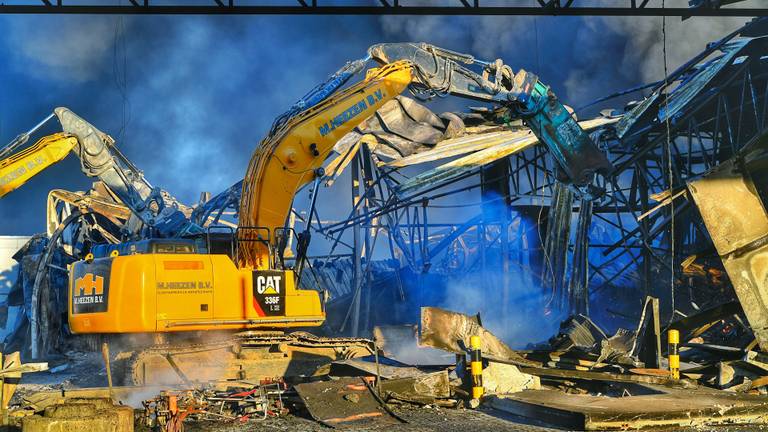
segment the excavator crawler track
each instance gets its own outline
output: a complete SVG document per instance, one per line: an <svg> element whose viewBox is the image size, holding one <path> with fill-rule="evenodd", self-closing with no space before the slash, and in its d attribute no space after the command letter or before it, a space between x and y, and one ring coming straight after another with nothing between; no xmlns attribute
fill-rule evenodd
<svg viewBox="0 0 768 432"><path fill-rule="evenodd" d="M303 332L288 333L248 331L233 335L230 339L196 343L158 345L135 351L127 359L124 370L126 384L139 385L187 385L204 382L238 380L258 383L264 380L285 379L289 380L312 375L320 365L336 360L365 356L374 353L374 345L371 340L360 338L322 337Z"/></svg>

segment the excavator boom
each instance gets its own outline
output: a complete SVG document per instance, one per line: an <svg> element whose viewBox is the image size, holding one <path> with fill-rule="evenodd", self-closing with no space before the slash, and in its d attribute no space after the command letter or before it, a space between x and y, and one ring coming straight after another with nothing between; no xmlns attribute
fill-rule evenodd
<svg viewBox="0 0 768 432"><path fill-rule="evenodd" d="M271 262L268 243L262 241L265 235L263 227L273 230L283 226L298 188L316 178L317 172L337 141L363 120L371 115L387 101L404 91L411 82L411 68L409 62L398 62L370 70L364 80L345 89L290 118L273 133L263 140L253 154L244 180L240 214L240 265L265 270L271 267Z"/></svg>
<svg viewBox="0 0 768 432"><path fill-rule="evenodd" d="M372 351L367 341L321 338L301 334L275 335L262 330L321 326L326 318L325 304L317 291L302 289L293 269L285 268L272 250L283 249L278 241L298 189L315 180L314 205L323 164L336 142L389 101L408 89L419 97L451 95L492 104L500 124L515 118L524 118L541 141L547 145L569 179L576 184L590 181L592 173L605 169L604 157L555 96L533 75L521 70L516 75L499 61L491 63L478 61L472 57L424 44L385 44L372 47L366 58L349 63L280 116L253 153L242 186L235 246L224 253L214 253L209 243L203 252L192 239L153 239L107 250L94 248L92 255L71 265L69 291L69 325L74 333L175 333L179 335L195 331L240 331L238 340L222 340L223 358L206 358L212 345L203 343L182 347L157 347L138 353L129 366L134 382L145 383L167 373L168 358L186 359L181 368L199 375L207 368L222 376L222 367L239 379L261 379L257 366L282 375L284 366L293 368L304 359L345 358ZM99 176L133 211L146 209L145 187L136 189L143 201L121 195L120 162L108 156L109 138L69 111L57 110L65 131L76 135L80 144L75 150L94 155L83 170ZM308 241L307 233L298 236L296 269L300 272ZM372 58L381 65L368 70L361 81L346 85ZM463 66L482 66L480 74ZM157 375L149 378L146 371L157 371Z"/></svg>
<svg viewBox="0 0 768 432"><path fill-rule="evenodd" d="M116 197L131 210L131 216L127 224L127 233L130 237L144 235L160 237L179 237L183 235L201 233L202 229L190 221L178 208L178 203L158 188L153 188L143 175L115 146L112 138L67 108L60 107L29 131L20 135L9 144L0 150L0 198L21 186L33 177L64 158L72 151L80 158L81 170L86 176L99 178ZM28 148L20 150L32 134L38 130L55 116L62 125L63 132L44 137Z"/></svg>
<svg viewBox="0 0 768 432"><path fill-rule="evenodd" d="M525 119L534 134L547 146L560 168L562 178L578 185L590 184L596 172L605 174L612 168L607 159L556 96L532 74L520 69L516 74L499 60L485 63L470 56L422 43L377 44L368 49L368 58L349 63L330 79L278 120L268 136L262 141L253 154L243 184L239 213L240 217L238 259L240 266L264 270L274 267L274 258L270 250L274 233L284 227L294 196L300 187L321 175L318 170L337 141L391 99L408 89L421 98L450 95L493 104L499 108L498 121L503 124L515 118ZM370 58L382 65L368 70L365 79L344 89L338 90ZM482 73L475 72L461 64L482 66Z"/></svg>
<svg viewBox="0 0 768 432"><path fill-rule="evenodd" d="M17 189L42 171L65 158L68 154L77 144L77 138L70 134L64 133L59 133L42 138L33 145L7 158L0 161L0 198Z"/></svg>

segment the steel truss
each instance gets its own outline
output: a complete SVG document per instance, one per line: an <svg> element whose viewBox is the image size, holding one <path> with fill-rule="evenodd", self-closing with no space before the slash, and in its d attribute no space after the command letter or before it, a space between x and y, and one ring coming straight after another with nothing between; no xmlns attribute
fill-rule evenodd
<svg viewBox="0 0 768 432"><path fill-rule="evenodd" d="M545 150L537 146L501 160L510 164L507 201L512 209L511 219L489 218L482 212L489 202L476 203L477 216L454 223L432 223L436 216L447 211L445 201L459 192L480 191L483 185L499 179L483 177L480 166L461 177L403 195L397 191L401 173L377 168L369 152L363 151L355 160L354 205L347 220L313 224L317 232L335 240L328 256L336 254L371 257L377 244L386 243L391 257L411 268L414 273L470 273L501 264L504 269L526 273L532 282L541 285L549 301L547 307L578 313L589 313L590 298L623 296L640 300L646 295L661 297L667 317L705 307L718 299L709 289L722 290L716 283L700 280L693 291L681 263L694 254L705 267L721 266L695 205L686 199L685 184L725 160L757 136L767 133L768 67L766 43L759 38L740 48L727 48L736 35L763 33L756 23L729 36L649 90L645 105L625 113L624 124L595 137L611 158L616 170L612 175L595 183L605 193L590 200L557 182ZM365 304L370 304L373 259L356 262L351 292L357 312L347 314L356 329L354 316L366 316ZM499 301L508 302L514 288L501 280ZM726 58L716 72L712 61L696 67L704 59ZM342 236L350 230L357 232L351 244L342 245ZM659 111L673 112L668 121L655 114ZM696 91L690 90L697 80L701 82ZM489 256L501 257L501 262L489 260Z"/></svg>

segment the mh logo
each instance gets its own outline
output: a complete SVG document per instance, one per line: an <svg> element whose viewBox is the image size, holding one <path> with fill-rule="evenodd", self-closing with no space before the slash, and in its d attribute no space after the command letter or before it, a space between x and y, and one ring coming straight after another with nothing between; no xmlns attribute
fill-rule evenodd
<svg viewBox="0 0 768 432"><path fill-rule="evenodd" d="M75 280L75 295L80 296L103 295L104 291L104 278L101 276L95 276L91 272Z"/></svg>

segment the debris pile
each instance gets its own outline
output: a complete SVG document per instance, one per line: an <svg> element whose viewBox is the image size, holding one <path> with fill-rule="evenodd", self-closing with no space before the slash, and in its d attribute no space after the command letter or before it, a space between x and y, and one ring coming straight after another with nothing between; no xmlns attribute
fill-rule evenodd
<svg viewBox="0 0 768 432"><path fill-rule="evenodd" d="M183 422L188 419L196 421L215 420L246 422L251 418L264 419L271 416L277 416L288 413L283 401L283 396L287 387L282 381L272 383L263 383L253 388L241 388L230 387L223 391L217 390L211 388L180 391L164 391L154 398L142 401L143 409L141 416L141 423L154 430L161 430L171 432L183 431Z"/></svg>
<svg viewBox="0 0 768 432"><path fill-rule="evenodd" d="M558 333L547 342L516 351L482 326L480 316L471 316L431 307L423 308L419 334L411 331L415 326L376 328L377 350L373 355L329 362L310 375L295 376L288 380L261 381L257 386L241 380L201 384L196 388L160 391L142 403L141 423L155 430L179 431L184 422L212 421L237 423L289 416L305 416L329 427L351 429L408 423L407 409L415 408L500 410L554 427L582 430L625 430L656 426L681 427L726 424L767 424L768 402L763 396L768 388L768 356L758 350L736 301L675 321L667 328L660 328L657 299L647 298L636 329L620 329L610 336L585 315L574 315L563 321ZM396 359L397 352L411 352L432 349L431 361L407 364ZM680 350L675 351L665 344L669 334L677 332ZM679 352L679 379L669 371L675 363L673 352ZM477 361L483 368L479 378L474 374ZM482 395L472 394L479 385ZM751 337L752 342L738 345Z"/></svg>
<svg viewBox="0 0 768 432"><path fill-rule="evenodd" d="M230 379L204 382L190 373L187 381L174 387L149 386L94 389L57 390L27 395L13 404L8 413L30 431L43 430L41 424L88 422L92 430L123 430L117 415L104 416L104 410L131 411L127 407L113 406L111 400L129 403L137 410L137 425L157 431L181 431L185 425L233 424L282 421L303 417L330 427L343 429L380 428L411 422L414 410L456 410L477 409L479 413L504 412L552 427L582 430L625 430L659 426L674 427L709 426L721 424L768 424L768 357L759 348L738 302L729 302L661 326L657 299L648 297L635 327L608 333L587 316L576 314L562 321L559 331L545 342L517 351L482 326L481 318L432 307L423 307L420 325L378 327L372 355L328 360L313 372L288 375L254 382Z"/></svg>

